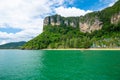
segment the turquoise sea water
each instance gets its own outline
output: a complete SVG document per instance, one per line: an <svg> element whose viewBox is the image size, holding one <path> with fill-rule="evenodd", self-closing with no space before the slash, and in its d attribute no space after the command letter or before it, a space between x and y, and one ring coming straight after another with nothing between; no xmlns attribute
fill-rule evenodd
<svg viewBox="0 0 120 80"><path fill-rule="evenodd" d="M52 51L33 50L0 50L0 80L120 80L120 51L87 51L81 50L83 51L75 50L64 50L61 51L57 50Z"/></svg>

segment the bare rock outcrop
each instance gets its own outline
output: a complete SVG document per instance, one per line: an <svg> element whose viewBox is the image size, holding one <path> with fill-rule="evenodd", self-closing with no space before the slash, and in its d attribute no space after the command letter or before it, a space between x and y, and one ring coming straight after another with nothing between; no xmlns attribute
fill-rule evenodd
<svg viewBox="0 0 120 80"><path fill-rule="evenodd" d="M56 25L70 26L75 28L79 27L81 32L85 32L83 33L89 32L90 33L96 30L100 30L102 27L102 22L96 17L88 18L90 17L70 17L64 18L66 17L62 17L59 15L53 15L55 16L50 16L45 18L44 21L44 26L49 25L55 26Z"/></svg>
<svg viewBox="0 0 120 80"><path fill-rule="evenodd" d="M120 12L112 16L111 21L112 24L118 24L116 23L120 22Z"/></svg>
<svg viewBox="0 0 120 80"><path fill-rule="evenodd" d="M79 22L80 31L86 33L86 32L90 33L96 30L100 30L102 27L102 22L97 18L85 18L85 20Z"/></svg>

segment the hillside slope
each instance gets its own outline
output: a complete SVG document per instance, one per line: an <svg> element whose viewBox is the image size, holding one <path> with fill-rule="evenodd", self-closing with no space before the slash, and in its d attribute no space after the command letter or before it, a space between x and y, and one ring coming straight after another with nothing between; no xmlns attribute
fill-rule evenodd
<svg viewBox="0 0 120 80"><path fill-rule="evenodd" d="M111 7L109 7L101 11L89 13L84 16L76 17L70 17L64 18L66 17L62 17L59 15L49 16L45 18L44 23L44 29L43 33L39 35L33 39L27 42L22 48L23 49L36 49L53 48L102 48L111 48L120 47L120 5L120 0L119 1L115 3L116 4Z"/></svg>
<svg viewBox="0 0 120 80"><path fill-rule="evenodd" d="M0 49L20 49L20 47L24 45L26 42L22 41L23 42L13 42L1 45L0 44Z"/></svg>

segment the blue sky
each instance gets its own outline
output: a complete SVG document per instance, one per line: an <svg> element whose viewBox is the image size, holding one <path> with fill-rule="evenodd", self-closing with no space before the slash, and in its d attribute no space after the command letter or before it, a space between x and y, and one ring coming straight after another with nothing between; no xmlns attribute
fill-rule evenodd
<svg viewBox="0 0 120 80"><path fill-rule="evenodd" d="M65 17L74 16L79 16L84 15L90 12L101 10L109 6L113 5L116 1L117 0L0 0L0 44L8 43L9 42L26 41L30 40L31 39L36 36L42 32L43 24L43 20L46 16L50 15L59 14Z"/></svg>
<svg viewBox="0 0 120 80"><path fill-rule="evenodd" d="M104 3L100 3L100 1L98 0L73 0L75 1L71 4L69 4L66 6L79 8L85 10L94 10L99 9L100 6L97 5L103 5L104 7ZM95 7L94 8L94 6L95 6Z"/></svg>
<svg viewBox="0 0 120 80"><path fill-rule="evenodd" d="M110 4L115 2L117 0L74 0L72 4L67 4L67 7L74 7L85 10L90 10L97 11L104 8L109 6Z"/></svg>

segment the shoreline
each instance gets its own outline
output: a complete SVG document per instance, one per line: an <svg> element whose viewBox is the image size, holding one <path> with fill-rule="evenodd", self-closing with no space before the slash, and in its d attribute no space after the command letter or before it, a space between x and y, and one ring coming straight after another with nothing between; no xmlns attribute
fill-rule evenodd
<svg viewBox="0 0 120 80"><path fill-rule="evenodd" d="M89 49L81 48L67 48L69 49L65 48L67 49L61 48L59 49L41 49L44 50L120 50L120 48L87 48Z"/></svg>
<svg viewBox="0 0 120 80"><path fill-rule="evenodd" d="M86 48L88 49L84 48L60 48L56 49L37 49L40 50L120 50L120 48ZM24 50L22 49L0 49L1 50ZM26 50L36 50L34 49L23 49Z"/></svg>

